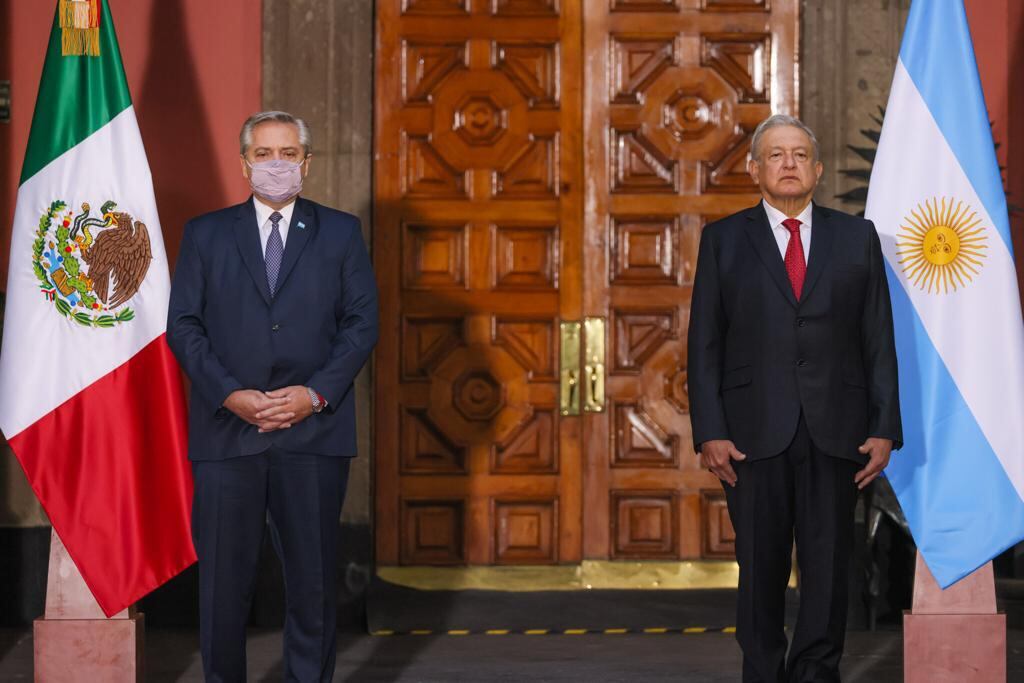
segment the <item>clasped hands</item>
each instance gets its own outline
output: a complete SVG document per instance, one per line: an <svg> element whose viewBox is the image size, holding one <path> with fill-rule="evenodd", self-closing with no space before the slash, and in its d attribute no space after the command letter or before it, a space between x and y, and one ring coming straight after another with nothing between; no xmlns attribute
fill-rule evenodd
<svg viewBox="0 0 1024 683"><path fill-rule="evenodd" d="M312 415L312 400L305 386L294 385L267 392L248 389L233 391L224 402L223 406L248 423L258 427L258 432L263 433L288 428Z"/></svg>
<svg viewBox="0 0 1024 683"><path fill-rule="evenodd" d="M730 440L711 440L701 444L700 458L701 466L708 469L724 482L734 487L738 479L732 464L732 460L741 461L746 459L745 454L741 453ZM858 449L860 453L870 456L866 466L855 474L854 483L861 489L865 488L869 483L879 476L889 462L893 443L890 439L870 437Z"/></svg>

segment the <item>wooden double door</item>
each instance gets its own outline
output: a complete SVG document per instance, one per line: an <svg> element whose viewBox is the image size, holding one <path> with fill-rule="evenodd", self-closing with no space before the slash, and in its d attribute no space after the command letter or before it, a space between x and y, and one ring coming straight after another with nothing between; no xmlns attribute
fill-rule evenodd
<svg viewBox="0 0 1024 683"><path fill-rule="evenodd" d="M375 364L375 529L378 565L572 564L585 559L692 559L733 557L732 532L718 479L699 467L691 442L686 385L686 328L700 231L705 223L755 203L759 197L745 170L752 131L760 119L796 110L798 0L377 0L374 261L381 289L382 323Z"/></svg>

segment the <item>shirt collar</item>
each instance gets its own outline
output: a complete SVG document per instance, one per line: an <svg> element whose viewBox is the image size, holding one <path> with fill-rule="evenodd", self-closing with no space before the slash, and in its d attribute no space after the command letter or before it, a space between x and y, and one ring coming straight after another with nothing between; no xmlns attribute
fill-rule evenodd
<svg viewBox="0 0 1024 683"><path fill-rule="evenodd" d="M257 218L257 225L262 226L266 224L275 209L258 200L254 194L252 200L254 204ZM283 226L288 226L295 206L295 199L277 211L282 215L282 222Z"/></svg>
<svg viewBox="0 0 1024 683"><path fill-rule="evenodd" d="M762 199L762 204L767 214L770 226L773 230L778 229L784 220L788 218L785 214L769 204L766 200ZM801 223L801 227L811 227L814 202L809 202L803 211L796 217Z"/></svg>

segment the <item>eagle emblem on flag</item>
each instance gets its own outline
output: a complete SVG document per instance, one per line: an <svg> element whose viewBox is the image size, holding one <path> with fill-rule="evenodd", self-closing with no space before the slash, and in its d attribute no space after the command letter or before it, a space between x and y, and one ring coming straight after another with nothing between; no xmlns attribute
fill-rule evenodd
<svg viewBox="0 0 1024 683"><path fill-rule="evenodd" d="M115 201L107 201L101 207L98 216L92 216L90 203L83 202L77 215L64 200L56 200L40 218L33 246L33 269L45 297L61 315L87 327L109 328L133 320L135 311L125 305L140 289L153 258L149 234L145 224L123 211L118 211Z"/></svg>

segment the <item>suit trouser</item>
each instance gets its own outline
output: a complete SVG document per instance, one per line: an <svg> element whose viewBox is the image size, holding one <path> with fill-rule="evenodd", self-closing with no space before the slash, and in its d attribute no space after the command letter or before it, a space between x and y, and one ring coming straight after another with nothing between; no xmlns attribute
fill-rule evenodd
<svg viewBox="0 0 1024 683"><path fill-rule="evenodd" d="M733 463L738 479L735 487L725 485L728 507L736 534L736 552L740 569L737 623L737 639L744 654L743 681L838 681L846 627L849 561L853 542L854 511L857 495L854 477L859 468L855 462L826 455L813 446L802 414L792 443L782 454L766 459ZM784 629L785 593L791 569L791 557L794 534L800 575L800 606L787 662L787 641Z"/></svg>
<svg viewBox="0 0 1024 683"><path fill-rule="evenodd" d="M206 681L232 683L246 680L245 627L248 619L266 523L269 510L271 537L283 568L287 604L284 637L284 674L287 681L331 681L336 655L336 573L339 521L349 470L350 458L288 453L273 449L263 453L217 461L194 462L193 539L199 560L200 644Z"/></svg>

